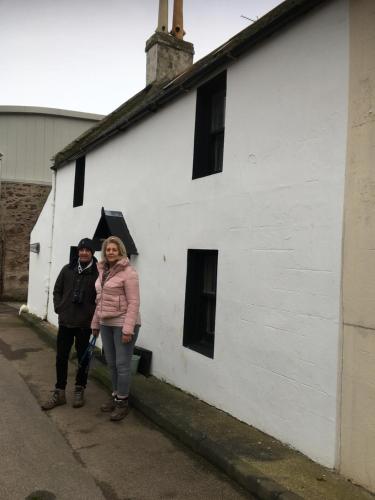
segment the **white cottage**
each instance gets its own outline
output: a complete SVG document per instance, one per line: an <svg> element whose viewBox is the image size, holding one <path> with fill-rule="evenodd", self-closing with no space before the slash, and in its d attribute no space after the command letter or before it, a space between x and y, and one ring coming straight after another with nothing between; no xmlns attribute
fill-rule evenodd
<svg viewBox="0 0 375 500"><path fill-rule="evenodd" d="M138 253L131 257L140 274L143 323L138 345L153 351L153 374L293 446L319 463L336 468L368 488L375 490L375 429L367 417L375 412L374 264L375 186L373 167L375 140L374 102L375 74L375 3L371 0L288 0L192 66L192 45L163 31L163 21L147 44L147 87L54 157L54 187L31 236L31 243L40 243L40 253L31 255L28 305L32 311L56 324L51 295L56 275L81 237L94 235L103 210L121 211ZM164 57L172 57L175 76L161 71Z"/></svg>

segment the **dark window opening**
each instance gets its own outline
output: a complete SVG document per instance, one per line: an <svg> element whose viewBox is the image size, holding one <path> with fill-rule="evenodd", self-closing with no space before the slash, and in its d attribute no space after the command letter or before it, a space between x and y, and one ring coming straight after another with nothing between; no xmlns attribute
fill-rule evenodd
<svg viewBox="0 0 375 500"><path fill-rule="evenodd" d="M73 203L73 207L82 206L83 204L84 191L85 169L85 156L76 159L75 172L74 190Z"/></svg>
<svg viewBox="0 0 375 500"><path fill-rule="evenodd" d="M71 246L70 249L69 262L72 263L78 260L78 247L76 246Z"/></svg>
<svg viewBox="0 0 375 500"><path fill-rule="evenodd" d="M189 249L187 257L187 274L186 283L185 306L183 341L183 345L213 359L214 355L215 324L216 306L217 270L218 250L195 250Z"/></svg>
<svg viewBox="0 0 375 500"><path fill-rule="evenodd" d="M223 72L212 80L197 89L196 113L193 168L193 179L202 177L221 172L223 168L224 134L225 128L226 77L226 72Z"/></svg>

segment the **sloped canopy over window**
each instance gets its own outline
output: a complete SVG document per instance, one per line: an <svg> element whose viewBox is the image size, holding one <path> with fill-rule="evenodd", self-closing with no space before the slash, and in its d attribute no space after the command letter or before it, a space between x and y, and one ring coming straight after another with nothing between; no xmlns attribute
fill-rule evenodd
<svg viewBox="0 0 375 500"><path fill-rule="evenodd" d="M137 249L131 236L121 211L116 211L106 210L102 207L101 217L93 237L95 248L96 250L100 250L102 245L103 240L111 236L116 236L120 238L125 245L128 255L138 255Z"/></svg>

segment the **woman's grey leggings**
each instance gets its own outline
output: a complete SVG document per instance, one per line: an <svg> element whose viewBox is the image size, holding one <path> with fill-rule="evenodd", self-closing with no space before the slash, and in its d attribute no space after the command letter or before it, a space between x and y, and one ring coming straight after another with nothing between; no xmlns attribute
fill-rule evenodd
<svg viewBox="0 0 375 500"><path fill-rule="evenodd" d="M122 343L122 328L118 326L112 326L100 325L100 332L106 360L111 373L113 392L118 394L121 397L127 397L129 393L131 377L131 361L134 348L138 335L140 326L136 325L134 330L133 339L130 343Z"/></svg>

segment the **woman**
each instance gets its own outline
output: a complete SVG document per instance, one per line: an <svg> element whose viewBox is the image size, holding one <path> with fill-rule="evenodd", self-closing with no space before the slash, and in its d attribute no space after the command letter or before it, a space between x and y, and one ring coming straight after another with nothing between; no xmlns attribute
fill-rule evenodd
<svg viewBox="0 0 375 500"><path fill-rule="evenodd" d="M130 264L125 247L121 240L112 235L103 242L102 251L102 259L98 264L99 275L95 284L97 295L95 312L91 326L93 333L96 337L100 333L107 363L111 373L113 391L110 400L101 406L102 411L111 413L110 420L117 421L122 419L128 414L128 401L131 373L131 361L140 326L139 305L140 304L138 275L136 271Z"/></svg>

